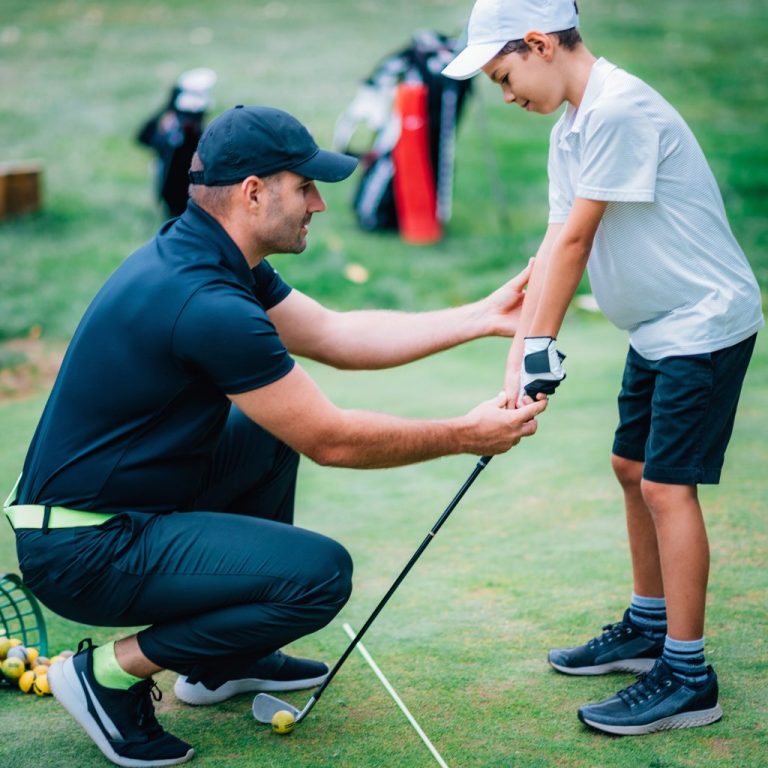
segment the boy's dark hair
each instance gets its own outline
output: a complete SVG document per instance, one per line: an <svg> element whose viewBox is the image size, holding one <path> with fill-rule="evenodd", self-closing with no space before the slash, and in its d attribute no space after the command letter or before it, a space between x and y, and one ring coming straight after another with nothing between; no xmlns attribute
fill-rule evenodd
<svg viewBox="0 0 768 768"><path fill-rule="evenodd" d="M570 29L551 33L557 37L560 46L568 50L572 50L583 41L576 27ZM498 56L505 55L512 53L527 53L530 49L523 39L510 41L499 51Z"/></svg>

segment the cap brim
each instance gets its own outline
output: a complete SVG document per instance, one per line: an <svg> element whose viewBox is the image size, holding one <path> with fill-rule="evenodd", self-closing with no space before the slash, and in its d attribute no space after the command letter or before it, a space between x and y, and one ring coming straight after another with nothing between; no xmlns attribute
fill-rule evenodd
<svg viewBox="0 0 768 768"><path fill-rule="evenodd" d="M479 73L484 65L494 58L508 41L497 42L479 43L468 46L442 70L442 75L452 79L461 80L469 79Z"/></svg>
<svg viewBox="0 0 768 768"><path fill-rule="evenodd" d="M337 182L345 179L352 174L358 163L358 158L348 155L320 149L311 159L289 169L310 179L326 182Z"/></svg>

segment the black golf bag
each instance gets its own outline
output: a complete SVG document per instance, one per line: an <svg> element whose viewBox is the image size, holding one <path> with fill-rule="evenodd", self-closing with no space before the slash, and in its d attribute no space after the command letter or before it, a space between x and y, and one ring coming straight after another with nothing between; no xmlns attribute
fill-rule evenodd
<svg viewBox="0 0 768 768"><path fill-rule="evenodd" d="M392 110L398 86L404 83L423 83L427 88L427 104L429 156L437 203L437 219L443 224L450 219L452 202L455 132L467 96L471 89L471 80L455 81L442 76L441 71L455 56L459 41L433 31L423 31L415 34L410 46L385 58L361 84L353 101L337 121L334 137L335 149L360 157L363 172L353 200L353 208L361 228L369 231L398 228L398 217L392 181L396 171L392 153L400 135L400 117ZM364 124L369 131L370 147L355 147L357 128ZM407 173L407 168L400 168L400 173Z"/></svg>
<svg viewBox="0 0 768 768"><path fill-rule="evenodd" d="M137 138L140 143L154 150L156 154L156 189L158 201L163 202L169 216L174 217L182 214L187 205L189 180L187 175L193 155L203 131L204 113L194 113L179 111L173 107L174 96L169 106L149 119L140 130Z"/></svg>
<svg viewBox="0 0 768 768"><path fill-rule="evenodd" d="M192 158L204 129L206 113L211 104L210 91L216 80L216 74L208 68L199 68L184 72L173 87L166 106L147 120L138 132L137 141L155 151L156 192L158 201L162 202L171 218L184 213L188 198L188 173Z"/></svg>

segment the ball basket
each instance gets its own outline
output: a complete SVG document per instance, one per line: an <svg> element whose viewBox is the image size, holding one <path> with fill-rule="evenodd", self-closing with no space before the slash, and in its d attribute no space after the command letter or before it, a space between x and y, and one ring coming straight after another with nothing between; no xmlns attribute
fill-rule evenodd
<svg viewBox="0 0 768 768"><path fill-rule="evenodd" d="M38 649L42 656L48 656L48 645L46 628L39 604L34 596L24 585L18 575L10 573L0 573L0 635L4 635L10 638L18 638L24 646ZM4 684L3 676L0 674L0 684Z"/></svg>

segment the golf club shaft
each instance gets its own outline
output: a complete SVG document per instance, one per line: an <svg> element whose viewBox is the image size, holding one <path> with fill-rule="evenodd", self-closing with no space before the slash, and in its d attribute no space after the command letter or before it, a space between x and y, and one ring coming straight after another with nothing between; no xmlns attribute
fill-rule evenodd
<svg viewBox="0 0 768 768"><path fill-rule="evenodd" d="M483 456L478 461L472 472L449 504L434 525L387 592L375 608L367 620L336 663L324 681L313 695L300 714L301 718L305 716L318 700L329 684L393 594L459 502L479 474L491 460L493 456Z"/></svg>

